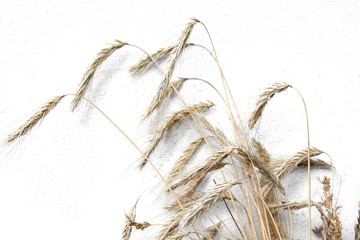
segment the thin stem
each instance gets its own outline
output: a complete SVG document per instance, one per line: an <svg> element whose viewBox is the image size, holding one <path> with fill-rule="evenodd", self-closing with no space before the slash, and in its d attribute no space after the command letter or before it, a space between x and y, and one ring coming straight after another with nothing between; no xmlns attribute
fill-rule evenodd
<svg viewBox="0 0 360 240"><path fill-rule="evenodd" d="M306 116L306 120L307 136L307 147L308 173L308 239L311 240L312 231L311 222L312 224L311 213L311 180L310 161L310 139L309 120L308 113L306 104L304 99L302 95L298 89L292 86L291 86L298 94L300 97L302 101L304 108Z"/></svg>

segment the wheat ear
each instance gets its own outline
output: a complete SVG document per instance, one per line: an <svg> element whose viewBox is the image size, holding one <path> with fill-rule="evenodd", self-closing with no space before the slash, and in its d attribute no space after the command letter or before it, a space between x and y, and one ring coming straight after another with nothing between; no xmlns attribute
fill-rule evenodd
<svg viewBox="0 0 360 240"><path fill-rule="evenodd" d="M205 102L207 103L201 103L191 106L187 108L174 113L169 117L165 120L164 124L156 131L153 137L150 141L148 149L145 152L145 156L150 157L150 156L156 148L159 143L167 134L169 132L175 127L186 119L190 116L191 116L191 113L204 111L214 106L214 104L210 102ZM139 166L141 170L145 165L146 165L147 161L144 157L141 162Z"/></svg>
<svg viewBox="0 0 360 240"><path fill-rule="evenodd" d="M168 86L164 91L162 95L156 98L153 98L146 112L143 117L143 119L145 119L149 117L155 110L159 108L166 99L170 97L174 94L174 88L177 89L183 84L183 82L187 80L186 78L180 78L180 79L171 83L172 85L173 86Z"/></svg>
<svg viewBox="0 0 360 240"><path fill-rule="evenodd" d="M216 152L199 166L193 170L189 173L185 174L186 176L177 182L171 185L172 190L181 186L187 185L192 189L196 188L196 187L200 181L201 182L207 176L209 172L219 169L225 166L225 163L222 163L223 160L231 154L234 149L235 148L225 148L227 149L223 149Z"/></svg>
<svg viewBox="0 0 360 240"><path fill-rule="evenodd" d="M305 149L297 153L290 159L284 162L277 173L277 175L279 179L283 179L290 173L295 169L295 167L299 165L300 164L307 164L308 160L308 149ZM312 146L309 150L310 154L310 158L313 157L317 156L323 153L323 151L317 148L313 147Z"/></svg>
<svg viewBox="0 0 360 240"><path fill-rule="evenodd" d="M170 55L174 50L176 46L168 46L170 47L160 49L156 52L139 61L139 62L131 67L130 66L129 72L138 74L143 73L153 67L155 63L153 61L158 62L170 56Z"/></svg>
<svg viewBox="0 0 360 240"><path fill-rule="evenodd" d="M14 141L24 136L31 131L34 127L36 125L41 121L50 113L52 109L54 109L61 100L66 95L62 95L53 98L40 108L28 121L7 137L6 142L9 143Z"/></svg>
<svg viewBox="0 0 360 240"><path fill-rule="evenodd" d="M115 43L108 48L103 49L99 52L97 57L93 63L90 66L86 72L83 77L83 79L77 92L77 96L73 99L72 104L71 111L74 111L80 102L81 101L81 97L85 96L86 93L90 86L96 72L100 66L112 53L126 45L128 44L126 43L115 39Z"/></svg>
<svg viewBox="0 0 360 240"><path fill-rule="evenodd" d="M173 181L179 174L182 170L185 165L187 164L190 159L199 148L204 141L204 139L205 138L201 137L190 144L186 150L184 152L169 175L168 181L169 183Z"/></svg>
<svg viewBox="0 0 360 240"><path fill-rule="evenodd" d="M266 91L261 94L256 104L255 110L252 113L248 123L249 129L252 129L260 118L261 118L263 111L266 105L274 96L276 94L286 90L287 88L292 87L288 84L284 83L275 83L274 85L266 89Z"/></svg>
<svg viewBox="0 0 360 240"><path fill-rule="evenodd" d="M183 226L187 226L192 223L202 215L215 203L220 201L228 190L235 185L241 183L238 181L230 181L225 183L217 184L214 189L214 190L206 192L203 196L196 201L191 207L184 210L185 212L183 218Z"/></svg>
<svg viewBox="0 0 360 240"><path fill-rule="evenodd" d="M182 53L185 48L187 41L190 36L192 30L197 22L199 22L197 19L193 18L191 22L190 22L182 33L180 38L178 42L173 50L174 56L170 64L170 65L169 69L161 83L157 92L157 93L152 100L152 103L163 102L163 99L164 100L169 87L171 87L170 85L170 81L174 72L176 65L178 62Z"/></svg>

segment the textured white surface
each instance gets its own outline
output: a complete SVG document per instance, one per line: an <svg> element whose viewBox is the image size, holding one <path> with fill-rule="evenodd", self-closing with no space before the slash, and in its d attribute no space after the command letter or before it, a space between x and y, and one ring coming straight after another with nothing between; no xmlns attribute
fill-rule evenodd
<svg viewBox="0 0 360 240"><path fill-rule="evenodd" d="M291 83L303 93L309 108L312 144L329 153L342 178L342 185L339 201L344 228L344 239L352 239L360 192L358 149L360 115L359 111L360 69L360 2L355 0L341 1L197 1L51 1L11 1L1 0L0 8L0 136L5 136L25 120L35 110L50 98L61 94L75 92L83 74L99 50L118 39L139 45L150 52L175 42L190 17L194 16L206 23L212 35L223 68L244 119L251 110L258 93L273 82L284 81ZM159 181L150 168L143 174L134 171L132 165L138 157L136 150L105 120L95 112L91 112L87 121L80 120L85 114L72 114L68 111L70 101L69 97L52 113L35 132L6 156L9 149L2 150L0 169L0 239L12 240L25 239L120 239L124 212L128 211L137 197ZM104 64L102 73L98 79L108 79L108 87L96 82L104 97L98 103L137 143L144 143L144 130L137 129L140 114L147 105L148 98L159 81L159 77L142 82L129 79L125 69L142 54L136 49L127 48L115 55ZM266 111L258 135L275 155L290 155L306 146L305 123L303 108L295 92L290 91L275 98ZM212 81L217 87L221 87L214 64L206 53L199 50L189 52L181 66L182 74L196 73ZM286 180L289 199L306 200L305 171L298 171ZM295 217L298 239L306 239L306 210ZM314 170L313 199L320 200L320 192L317 176L332 175L332 171ZM192 39L209 47L204 30L196 26ZM151 211L138 214L143 219L152 214ZM215 93L203 96L213 99ZM149 200L150 206L160 204ZM189 88L197 86L189 83Z"/></svg>

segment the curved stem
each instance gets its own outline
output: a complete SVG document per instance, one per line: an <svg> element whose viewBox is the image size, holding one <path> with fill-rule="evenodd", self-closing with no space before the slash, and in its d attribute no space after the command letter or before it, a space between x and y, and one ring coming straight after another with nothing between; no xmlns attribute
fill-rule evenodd
<svg viewBox="0 0 360 240"><path fill-rule="evenodd" d="M309 121L308 112L306 104L304 99L302 95L298 89L292 86L291 86L298 94L300 97L302 101L304 108L306 116L307 136L307 148L308 172L308 239L311 240L312 229L311 226L312 219L311 218L311 176L310 165L310 138Z"/></svg>
<svg viewBox="0 0 360 240"><path fill-rule="evenodd" d="M153 163L146 155L138 146L122 129L105 113L95 104L91 101L85 97L75 94L67 94L63 96L76 96L80 97L84 100L88 102L90 104L104 116L120 133L136 148L151 165L164 183L169 190L172 194L178 203L181 208L183 209L183 207L177 195L172 189L168 183L162 175L158 170Z"/></svg>

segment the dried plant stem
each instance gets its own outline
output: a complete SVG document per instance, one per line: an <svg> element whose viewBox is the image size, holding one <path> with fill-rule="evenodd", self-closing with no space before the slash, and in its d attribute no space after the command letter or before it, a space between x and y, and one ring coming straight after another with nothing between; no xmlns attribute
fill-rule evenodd
<svg viewBox="0 0 360 240"><path fill-rule="evenodd" d="M220 73L220 75L225 93L226 105L228 109L228 113L230 117L232 124L234 132L237 133L238 140L237 145L241 146L240 145L240 143L246 145L244 146L247 150L248 144L246 137L241 133L241 132L245 133L240 117L235 104L234 105L234 100L226 80L222 69L220 65L218 57L212 38L208 29L204 23L200 21L199 22L204 28L207 34L211 44L217 66ZM234 106L238 118L238 122L240 126L240 131L237 127L237 125L233 114L231 110L231 107L228 94L230 97Z"/></svg>
<svg viewBox="0 0 360 240"><path fill-rule="evenodd" d="M309 120L307 106L304 99L302 95L298 89L292 86L293 89L297 92L301 99L304 107L306 118L306 122L307 140L307 144L308 150L307 154L308 164L308 239L311 240L312 227L311 226L311 202L312 204L311 195L311 176L310 167L311 169L310 160L310 137Z"/></svg>
<svg viewBox="0 0 360 240"><path fill-rule="evenodd" d="M235 104L234 103L234 99L225 79L225 77L219 63L215 48L210 34L206 26L206 25L201 22L200 22L204 27L207 33L210 40L215 57L216 63L220 72L221 77L225 93L227 106L231 120L234 132L238 134L236 135L240 141L238 141L238 145L240 145L241 141L242 146L247 150L248 150L248 142L246 138L241 132L245 133L244 129L242 125L238 111ZM238 128L237 130L237 125L235 121L235 119L231 110L228 94L229 93L231 99L235 109L239 123L241 131L240 132ZM256 235L256 230L255 233Z"/></svg>

